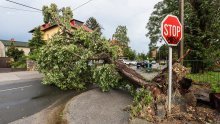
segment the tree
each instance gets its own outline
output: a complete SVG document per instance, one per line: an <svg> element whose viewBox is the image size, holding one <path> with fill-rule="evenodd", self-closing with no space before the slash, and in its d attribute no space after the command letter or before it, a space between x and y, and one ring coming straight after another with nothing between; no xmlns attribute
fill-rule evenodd
<svg viewBox="0 0 220 124"><path fill-rule="evenodd" d="M127 30L126 26L118 26L116 29L115 33L113 35L113 40L117 41L117 45L121 48L123 52L123 56L126 56L127 58L127 56L131 50L129 50L130 48L128 46L129 41L130 41L127 35Z"/></svg>
<svg viewBox="0 0 220 124"><path fill-rule="evenodd" d="M42 33L40 29L40 27L39 27L35 28L35 29L33 33L33 36L31 40L30 39L28 44L30 48L30 54L31 54L36 50L40 48L44 45L45 45L45 42L42 37Z"/></svg>
<svg viewBox="0 0 220 124"><path fill-rule="evenodd" d="M53 3L50 5L50 9L48 6L43 6L42 8L42 12L44 19L43 18L44 22L44 23L48 23L52 24L52 25L56 23L52 16L53 11L54 12L58 12L59 11L57 5ZM69 10L71 8L65 8L67 9L66 13L64 13L64 16L67 12L71 17L72 13L71 12L73 11Z"/></svg>
<svg viewBox="0 0 220 124"><path fill-rule="evenodd" d="M128 47L124 49L124 55L126 58L127 56L129 60L135 60L136 56L136 51L131 49L131 48Z"/></svg>
<svg viewBox="0 0 220 124"><path fill-rule="evenodd" d="M40 48L44 45L46 44L42 37L42 33L40 29L40 27L39 27L35 28L35 29L33 33L33 36L31 40L30 39L28 44L30 48L29 58L32 60L36 60L38 56Z"/></svg>
<svg viewBox="0 0 220 124"><path fill-rule="evenodd" d="M127 35L127 30L126 26L118 26L116 29L115 33L113 35L114 40L115 40L119 41L120 45L124 47L128 47L128 44L130 40L129 39Z"/></svg>
<svg viewBox="0 0 220 124"><path fill-rule="evenodd" d="M102 30L101 32L102 27L101 26L94 17L90 17L86 22L85 24L86 26L94 31L95 31L100 35L102 35Z"/></svg>
<svg viewBox="0 0 220 124"><path fill-rule="evenodd" d="M157 54L157 60L167 60L168 58L168 46L166 44L162 45L159 49L159 50Z"/></svg>
<svg viewBox="0 0 220 124"><path fill-rule="evenodd" d="M24 56L24 51L22 50L18 50L14 45L14 41L11 41L11 44L6 53L7 56L12 58L15 60L13 61L18 61L20 59Z"/></svg>
<svg viewBox="0 0 220 124"><path fill-rule="evenodd" d="M185 32L184 36L185 46L186 50L188 48L192 49L192 53L187 56L187 59L194 60L203 60L210 59L209 56L210 51L218 51L220 48L219 42L218 42L220 38L220 24L216 21L220 19L220 15L218 11L217 11L220 7L219 1L217 0L210 1L208 0L204 0L200 1L196 0L186 0L185 3L185 23ZM160 24L163 18L168 14L173 14L177 16L179 15L178 6L178 1L174 0L163 0L163 1L156 4L149 20L146 27L148 30L147 36L150 38L151 42L148 46L151 46L158 44L156 43L162 40L160 32ZM202 61L198 65L196 70L192 69L195 72L199 72L199 70L203 69L203 65L209 66L208 65L208 63L203 63Z"/></svg>
<svg viewBox="0 0 220 124"><path fill-rule="evenodd" d="M137 56L137 60L139 61L143 61L148 59L148 55L143 53L138 53Z"/></svg>
<svg viewBox="0 0 220 124"><path fill-rule="evenodd" d="M92 83L96 83L105 90L109 89L109 87L114 87L118 80L121 79L120 76L112 64L114 59L116 58L116 52L110 46L108 40L104 39L92 32L93 33L86 32L85 30L81 29L72 30L72 29L68 20L71 17L66 15L69 9L65 8L59 12L55 10L48 6L48 11L52 18L60 28L61 30L50 39L49 39L48 43L41 48L40 49L39 57L37 58L37 62L39 66L39 71L44 74L43 84L53 84L62 89L73 89L78 90L85 89L87 84ZM94 65L87 64L92 60L97 58L104 60L104 65L98 67ZM103 71L108 73L99 73Z"/></svg>

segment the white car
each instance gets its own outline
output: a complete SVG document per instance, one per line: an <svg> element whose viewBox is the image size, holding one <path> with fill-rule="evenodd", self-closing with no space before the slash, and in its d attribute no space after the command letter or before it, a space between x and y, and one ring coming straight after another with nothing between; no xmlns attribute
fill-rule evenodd
<svg viewBox="0 0 220 124"><path fill-rule="evenodd" d="M136 61L132 61L124 59L118 59L121 61L125 64L130 65L136 65L138 63Z"/></svg>
<svg viewBox="0 0 220 124"><path fill-rule="evenodd" d="M137 65L137 61L130 61L130 64L135 65Z"/></svg>
<svg viewBox="0 0 220 124"><path fill-rule="evenodd" d="M154 60L150 63L155 64L156 64L156 61Z"/></svg>
<svg viewBox="0 0 220 124"><path fill-rule="evenodd" d="M125 64L129 65L130 63L130 61L123 59L118 59L121 61Z"/></svg>

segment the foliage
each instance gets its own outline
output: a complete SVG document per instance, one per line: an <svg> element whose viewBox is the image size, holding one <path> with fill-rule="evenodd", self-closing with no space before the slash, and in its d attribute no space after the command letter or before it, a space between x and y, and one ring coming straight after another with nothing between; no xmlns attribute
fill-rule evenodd
<svg viewBox="0 0 220 124"><path fill-rule="evenodd" d="M31 40L29 40L29 44L28 44L30 48L31 51L29 52L32 52L36 49L38 49L44 45L45 45L45 42L42 37L42 33L40 29L40 27L39 27L35 28L35 29L33 33L33 36Z"/></svg>
<svg viewBox="0 0 220 124"><path fill-rule="evenodd" d="M136 58L137 58L138 61L141 61L148 60L148 55L143 53L138 53Z"/></svg>
<svg viewBox="0 0 220 124"><path fill-rule="evenodd" d="M99 85L99 86L102 90L103 92L108 91L111 89L109 88L114 88L119 85L117 85L117 84L121 78L117 71L115 69L114 65L110 64L104 64L106 65L102 65L102 66L95 69L93 75L94 82Z"/></svg>
<svg viewBox="0 0 220 124"><path fill-rule="evenodd" d="M73 15L72 11L70 7L64 7L60 9L58 9L57 5L53 3L49 6L51 7L47 6L43 6L42 8L42 12L44 19L43 18L44 22L45 23L49 23L53 25L56 24L56 21L53 16L55 15L52 13L59 13L59 11L62 11L62 15L61 16L69 21L71 18L72 20Z"/></svg>
<svg viewBox="0 0 220 124"><path fill-rule="evenodd" d="M59 12L52 10L54 9L48 6L48 10L57 24L59 24L61 30L50 39L49 40L47 45L43 46L40 50L39 57L37 60L39 71L45 75L43 81L44 84L53 84L60 88L65 90L70 89L80 90L85 88L87 83L92 83L94 74L99 75L98 71L103 71L107 73L113 73L114 71L109 64L116 58L116 54L113 48L109 44L107 40L102 38L95 33L90 33L81 28L81 29L72 30L70 25L69 20L71 16L65 15L69 9L62 9L64 10ZM100 70L94 65L89 65L88 62L93 59L102 58L106 65ZM100 84L110 79L101 79L95 81ZM100 77L109 78L105 76L111 76L111 75L101 75ZM117 77L116 78L112 75L111 79L112 77L117 82ZM115 73L115 77L116 76L120 76L116 73ZM106 82L110 84L115 82Z"/></svg>
<svg viewBox="0 0 220 124"><path fill-rule="evenodd" d="M85 24L86 26L94 31L95 31L100 35L102 35L102 30L101 32L102 27L101 26L94 17L90 17L86 22Z"/></svg>
<svg viewBox="0 0 220 124"><path fill-rule="evenodd" d="M127 35L127 30L126 26L118 26L116 29L115 33L113 35L114 40L119 41L119 46L126 47L128 47L128 44L130 40L129 39Z"/></svg>
<svg viewBox="0 0 220 124"><path fill-rule="evenodd" d="M167 60L168 58L168 46L165 44L160 47L158 52L157 53L157 60Z"/></svg>
<svg viewBox="0 0 220 124"><path fill-rule="evenodd" d="M26 59L26 57L24 56L20 57L22 58L18 58L20 59L11 63L13 69L14 68L27 68Z"/></svg>
<svg viewBox="0 0 220 124"><path fill-rule="evenodd" d="M7 56L13 58L15 62L16 61L17 61L24 56L24 51L22 50L17 49L14 45L14 43L12 40L11 44L6 53Z"/></svg>
<svg viewBox="0 0 220 124"><path fill-rule="evenodd" d="M220 47L220 41L219 43L220 35L220 23L216 20L220 20L220 14L218 11L220 7L219 1L217 0L209 1L211 0L204 0L200 1L196 0L186 0L185 3L185 7L184 5L185 11L184 15L185 19L185 32L184 36L185 46L186 49L191 48L192 52L187 56L187 59L192 60L200 60L209 59L209 54L213 51L219 51ZM147 36L150 38L151 42L148 46L155 46L158 42L162 41L161 33L160 32L160 25L163 18L168 14L172 14L177 16L179 15L178 6L178 1L174 0L164 0L154 5L154 10L151 15L148 22L146 27L148 30ZM212 58L216 58L218 54L212 54ZM201 63L201 65L204 64L206 65L208 63Z"/></svg>
<svg viewBox="0 0 220 124"><path fill-rule="evenodd" d="M220 92L220 72L214 72L211 71L202 73L194 74L189 74L188 73L187 78L189 78L196 82L206 83L210 83L211 85L212 91L215 92Z"/></svg>
<svg viewBox="0 0 220 124"><path fill-rule="evenodd" d="M134 117L139 117L143 113L147 112L146 109L143 108L148 108L152 102L153 99L150 92L146 89L144 88L139 89L137 92L136 92L134 96L133 105L131 107L131 116ZM147 120L147 117L146 118Z"/></svg>
<svg viewBox="0 0 220 124"><path fill-rule="evenodd" d="M58 9L56 4L51 4L51 6L50 7L46 6L43 6L42 8L42 12L44 19L43 18L44 22L44 23L48 23L55 24L55 21L52 16L52 12L58 12Z"/></svg>
<svg viewBox="0 0 220 124"><path fill-rule="evenodd" d="M128 47L124 49L124 55L123 53L124 56L129 58L129 60L135 60L136 56L136 52L130 48Z"/></svg>
<svg viewBox="0 0 220 124"><path fill-rule="evenodd" d="M212 84L211 82L211 87L213 92L216 93L220 93L220 83L218 82L213 82Z"/></svg>
<svg viewBox="0 0 220 124"><path fill-rule="evenodd" d="M33 36L31 40L30 39L28 44L30 48L29 58L32 60L36 60L39 53L39 49L44 45L46 44L42 37L42 33L40 29L40 27L37 28L36 27L33 33Z"/></svg>
<svg viewBox="0 0 220 124"><path fill-rule="evenodd" d="M74 40L73 40L68 43L68 41L66 38L59 35L55 35L49 42L46 46L44 46L41 48L39 57L37 61L39 66L40 71L45 75L43 81L44 84L54 84L58 87L65 90L68 89L74 89L78 90L83 89L85 88L85 84L89 81L90 75L91 67L89 67L87 63L87 59L91 56L91 52L87 50L83 50L82 48L78 48L77 46L73 44Z"/></svg>

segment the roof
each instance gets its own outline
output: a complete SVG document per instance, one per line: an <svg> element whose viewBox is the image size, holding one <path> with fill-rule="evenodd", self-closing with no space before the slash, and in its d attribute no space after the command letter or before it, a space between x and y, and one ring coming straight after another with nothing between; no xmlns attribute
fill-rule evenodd
<svg viewBox="0 0 220 124"><path fill-rule="evenodd" d="M86 26L85 27L84 22L74 19L70 20L70 25L74 28L78 29L79 28L83 28L85 31L92 32L92 30ZM53 24L53 25L49 23L45 23L47 24L44 24L40 26L41 30L41 31L45 31L55 27L57 26L57 24ZM31 30L30 29L29 33L33 33L35 29L35 28Z"/></svg>
<svg viewBox="0 0 220 124"><path fill-rule="evenodd" d="M19 47L24 47L28 48L28 42L17 41L13 41L14 42L14 46ZM11 40L0 40L0 43L1 41L4 45L5 46L10 46L12 41Z"/></svg>

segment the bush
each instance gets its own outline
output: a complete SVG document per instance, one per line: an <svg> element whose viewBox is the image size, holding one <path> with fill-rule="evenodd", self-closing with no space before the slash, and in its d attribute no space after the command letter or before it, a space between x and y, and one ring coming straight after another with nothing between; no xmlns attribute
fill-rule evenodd
<svg viewBox="0 0 220 124"><path fill-rule="evenodd" d="M27 68L26 59L26 57L24 56L22 57L18 60L11 63L13 69L14 68Z"/></svg>
<svg viewBox="0 0 220 124"><path fill-rule="evenodd" d="M15 62L16 61L17 61L24 56L24 51L23 50L19 50L12 45L13 46L10 46L6 53L7 56L13 58Z"/></svg>

